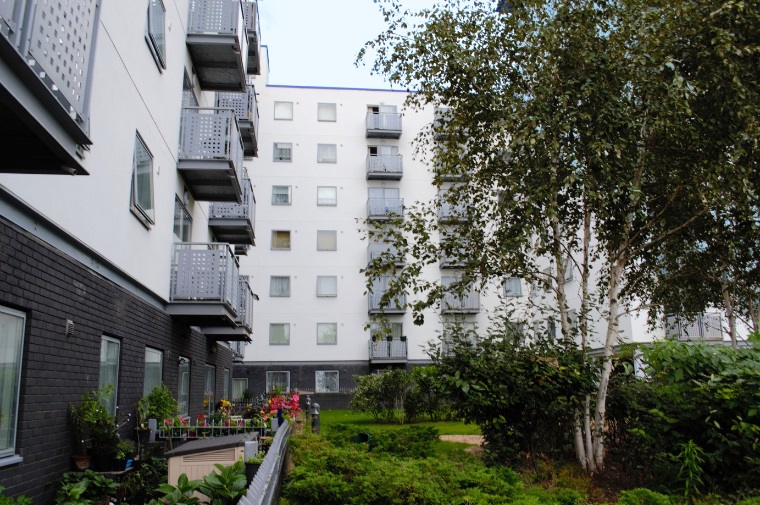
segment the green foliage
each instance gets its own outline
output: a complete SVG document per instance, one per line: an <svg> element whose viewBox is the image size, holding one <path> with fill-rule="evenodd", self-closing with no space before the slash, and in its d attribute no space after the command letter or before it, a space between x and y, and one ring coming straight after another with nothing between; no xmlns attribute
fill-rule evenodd
<svg viewBox="0 0 760 505"><path fill-rule="evenodd" d="M28 498L23 495L20 495L14 498L8 497L4 495L4 491L5 487L0 484L0 505L32 505L32 500Z"/></svg>
<svg viewBox="0 0 760 505"><path fill-rule="evenodd" d="M205 477L198 485L198 491L208 497L212 505L234 505L243 494L245 494L247 481L244 470L244 464L241 460L229 466L225 466L220 464L214 464L218 472L213 472Z"/></svg>
<svg viewBox="0 0 760 505"><path fill-rule="evenodd" d="M673 505L673 501L668 496L643 488L637 488L621 492L621 493L616 505Z"/></svg>
<svg viewBox="0 0 760 505"><path fill-rule="evenodd" d="M124 501L128 503L138 504L147 503L152 499L158 498L161 494L157 490L161 485L167 483L168 467L166 458L151 455L140 461L139 465L123 479L123 487L126 495Z"/></svg>
<svg viewBox="0 0 760 505"><path fill-rule="evenodd" d="M110 496L115 496L118 486L116 482L109 478L101 474L88 469L83 472L69 472L64 474L62 484L56 495L56 505L85 505L93 502L102 500Z"/></svg>
<svg viewBox="0 0 760 505"><path fill-rule="evenodd" d="M169 484L163 484L156 489L164 495L159 499L151 500L148 505L194 505L200 502L199 498L192 495L198 488L201 482L200 480L189 480L186 474L179 475L177 486L173 486Z"/></svg>
<svg viewBox="0 0 760 505"><path fill-rule="evenodd" d="M394 369L364 376L354 376L357 386L353 394L350 404L351 409L368 413L378 420L402 423L413 416L407 415L407 407L411 410L410 414L414 414L416 409L409 402L409 398L414 396L415 384L413 376L404 370Z"/></svg>
<svg viewBox="0 0 760 505"><path fill-rule="evenodd" d="M176 414L177 407L177 403L168 387L162 383L155 387L147 396L140 400L142 407L138 406L139 411L141 407L144 411L145 419L156 418L160 424L165 419L173 419Z"/></svg>
<svg viewBox="0 0 760 505"><path fill-rule="evenodd" d="M68 414L76 452L83 455L88 447L97 452L105 448L115 448L118 443L118 434L115 420L104 405L112 395L112 386L106 386L95 391L83 394L78 406L70 404L68 408Z"/></svg>
<svg viewBox="0 0 760 505"><path fill-rule="evenodd" d="M326 437L337 447L346 447L357 443L360 433L369 435L368 448L373 452L391 454L401 457L423 458L432 456L435 451L435 445L440 437L436 428L415 426L408 426L397 430L387 431L366 430L351 426L337 424L339 425L331 425L327 431Z"/></svg>
<svg viewBox="0 0 760 505"><path fill-rule="evenodd" d="M541 340L525 345L515 344L513 340L496 335L491 335L472 345L469 341L455 337L451 345L451 352L434 355L445 394L456 407L457 415L477 424L481 429L486 441L486 454L492 461L516 462L522 452L534 457L537 453L564 454L572 444L567 438L571 432L574 410L580 400L593 390L594 369L581 353L554 341Z"/></svg>
<svg viewBox="0 0 760 505"><path fill-rule="evenodd" d="M610 422L614 426L609 448L629 465L651 468L657 481L672 489L674 484L681 483L689 497L704 483L704 487L729 491L742 489L760 482L760 458L756 449L760 443L760 349L752 348L735 349L719 345L662 342L641 349L646 375L643 379L623 372L615 380L609 406Z"/></svg>

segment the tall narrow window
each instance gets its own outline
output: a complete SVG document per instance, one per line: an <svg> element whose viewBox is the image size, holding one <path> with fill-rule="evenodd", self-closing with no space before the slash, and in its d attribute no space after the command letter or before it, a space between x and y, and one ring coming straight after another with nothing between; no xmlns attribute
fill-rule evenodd
<svg viewBox="0 0 760 505"><path fill-rule="evenodd" d="M335 122L337 118L336 105L335 103L318 103L318 121L323 122Z"/></svg>
<svg viewBox="0 0 760 505"><path fill-rule="evenodd" d="M337 276L317 276L317 297L337 297Z"/></svg>
<svg viewBox="0 0 760 505"><path fill-rule="evenodd" d="M337 163L337 144L317 144L317 163Z"/></svg>
<svg viewBox="0 0 760 505"><path fill-rule="evenodd" d="M324 345L333 345L337 344L337 323L317 323L317 344Z"/></svg>
<svg viewBox="0 0 760 505"><path fill-rule="evenodd" d="M174 234L177 240L181 242L189 242L191 238L192 218L179 197L175 197L174 224Z"/></svg>
<svg viewBox="0 0 760 505"><path fill-rule="evenodd" d="M162 383L162 376L163 354L161 351L146 347L145 354L144 381L143 396L147 396L154 388Z"/></svg>
<svg viewBox="0 0 760 505"><path fill-rule="evenodd" d="M337 230L317 230L317 251L337 251Z"/></svg>
<svg viewBox="0 0 760 505"><path fill-rule="evenodd" d="M109 388L109 398L107 398L105 407L112 416L116 412L117 398L120 348L120 342L113 338L103 336L101 342L100 370L99 371L99 387L103 388L105 387Z"/></svg>
<svg viewBox="0 0 760 505"><path fill-rule="evenodd" d="M289 333L290 327L289 323L271 323L269 330L269 345L289 345L290 334Z"/></svg>
<svg viewBox="0 0 760 505"><path fill-rule="evenodd" d="M0 306L0 356L3 372L0 376L0 411L2 415L0 419L0 458L10 457L15 454L16 431L18 416L20 382L23 350L23 343L25 323L25 313Z"/></svg>
<svg viewBox="0 0 760 505"><path fill-rule="evenodd" d="M143 223L148 228L155 222L154 218L153 189L153 156L145 145L139 134L137 134L135 140L135 146L133 158L133 169L131 193L131 207L132 211Z"/></svg>
<svg viewBox="0 0 760 505"><path fill-rule="evenodd" d="M289 230L272 230L272 236L271 249L276 250L290 250L291 246L291 238Z"/></svg>
<svg viewBox="0 0 760 505"><path fill-rule="evenodd" d="M337 206L337 187L333 186L319 186L317 189L317 206Z"/></svg>
<svg viewBox="0 0 760 505"><path fill-rule="evenodd" d="M284 143L278 142L273 144L273 160L277 162L292 162L292 143Z"/></svg>
<svg viewBox="0 0 760 505"><path fill-rule="evenodd" d="M243 398L243 394L246 389L248 389L248 378L232 378L232 398L235 400L240 400Z"/></svg>
<svg viewBox="0 0 760 505"><path fill-rule="evenodd" d="M146 33L146 40L153 56L160 70L166 68L165 19L165 9L162 0L149 0Z"/></svg>
<svg viewBox="0 0 760 505"><path fill-rule="evenodd" d="M223 368L223 398L229 401L230 399L230 370L227 368Z"/></svg>
<svg viewBox="0 0 760 505"><path fill-rule="evenodd" d="M339 371L315 371L315 392L320 393L339 393Z"/></svg>
<svg viewBox="0 0 760 505"><path fill-rule="evenodd" d="M293 102L275 101L274 104L274 120L293 120Z"/></svg>
<svg viewBox="0 0 760 505"><path fill-rule="evenodd" d="M270 297L290 297L290 276L270 276Z"/></svg>
<svg viewBox="0 0 760 505"><path fill-rule="evenodd" d="M274 185L272 188L272 205L291 205L291 186L287 186Z"/></svg>
<svg viewBox="0 0 760 505"><path fill-rule="evenodd" d="M204 407L209 415L216 410L215 404L216 380L216 370L214 366L206 364L205 367L205 378L204 382L205 386L204 393Z"/></svg>
<svg viewBox="0 0 760 505"><path fill-rule="evenodd" d="M189 405L190 377L190 359L183 357L179 357L178 376L178 398L177 396L178 412L181 415L187 415L189 411L188 407Z"/></svg>

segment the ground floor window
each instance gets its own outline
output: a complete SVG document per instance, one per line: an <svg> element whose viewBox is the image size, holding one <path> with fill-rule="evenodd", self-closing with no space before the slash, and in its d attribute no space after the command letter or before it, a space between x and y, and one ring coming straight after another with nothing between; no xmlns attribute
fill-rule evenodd
<svg viewBox="0 0 760 505"><path fill-rule="evenodd" d="M101 345L100 369L99 382L100 388L108 388L108 398L105 399L106 407L111 415L115 414L117 402L119 363L120 349L120 341L103 335Z"/></svg>
<svg viewBox="0 0 760 505"><path fill-rule="evenodd" d="M290 371L266 371L266 386L267 392L271 393L274 390L279 390L279 392L290 392Z"/></svg>
<svg viewBox="0 0 760 505"><path fill-rule="evenodd" d="M145 353L144 382L143 396L147 396L154 388L162 383L162 376L163 354L161 351L150 348L146 348Z"/></svg>
<svg viewBox="0 0 760 505"><path fill-rule="evenodd" d="M215 378L216 371L215 366L206 364L205 369L205 382L204 405L209 415L215 410L215 390L216 392L215 383L216 379Z"/></svg>
<svg viewBox="0 0 760 505"><path fill-rule="evenodd" d="M178 395L177 399L178 407L178 413L181 415L187 415L188 413L189 398L190 378L190 359L183 357L179 357L178 380Z"/></svg>
<svg viewBox="0 0 760 505"><path fill-rule="evenodd" d="M241 379L235 378L232 381L232 397L234 400L238 400L242 399L244 391L248 389L248 379L244 378Z"/></svg>
<svg viewBox="0 0 760 505"><path fill-rule="evenodd" d="M222 397L226 400L230 400L230 394L229 396L230 390L230 370L224 367L223 374L223 395Z"/></svg>
<svg viewBox="0 0 760 505"><path fill-rule="evenodd" d="M339 393L339 371L315 371L315 393Z"/></svg>
<svg viewBox="0 0 760 505"><path fill-rule="evenodd" d="M19 393L22 362L23 340L25 324L25 314L17 311L0 306L0 458L11 456L15 454L16 431L18 412Z"/></svg>

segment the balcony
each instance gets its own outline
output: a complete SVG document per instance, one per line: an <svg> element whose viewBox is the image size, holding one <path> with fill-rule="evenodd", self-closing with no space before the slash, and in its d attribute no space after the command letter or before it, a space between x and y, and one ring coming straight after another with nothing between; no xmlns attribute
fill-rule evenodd
<svg viewBox="0 0 760 505"><path fill-rule="evenodd" d="M243 245L237 244L239 245L234 245L234 252L235 256L247 256L250 248L250 245Z"/></svg>
<svg viewBox="0 0 760 505"><path fill-rule="evenodd" d="M402 131L401 113L383 112L367 112L366 123L366 138L377 138L396 139L400 138Z"/></svg>
<svg viewBox="0 0 760 505"><path fill-rule="evenodd" d="M259 14L256 1L244 1L243 5L248 42L248 50L247 73L251 75L260 75L261 71L261 37L259 19Z"/></svg>
<svg viewBox="0 0 760 505"><path fill-rule="evenodd" d="M457 314L476 313L480 312L480 300L479 293L472 291L468 293L461 294L450 293L446 293L441 303L441 314Z"/></svg>
<svg viewBox="0 0 760 505"><path fill-rule="evenodd" d="M0 131L0 147L3 153L0 173L20 173L88 175L82 164L84 148L92 143L89 137L89 113L91 72L100 13L100 2L96 0L82 0L75 2L42 2L30 0L0 0Z"/></svg>
<svg viewBox="0 0 760 505"><path fill-rule="evenodd" d="M692 322L674 315L670 315L666 317L666 337L674 336L681 341L722 341L723 339L721 315L716 313L701 313L696 315Z"/></svg>
<svg viewBox="0 0 760 505"><path fill-rule="evenodd" d="M441 269L447 269L462 268L466 266L466 260L453 254L449 255L442 251L439 265ZM468 246L463 246L464 250Z"/></svg>
<svg viewBox="0 0 760 505"><path fill-rule="evenodd" d="M382 291L376 291L369 294L369 303L368 314L404 314L406 311L405 304L406 306L406 295L401 295L394 300L391 300L388 306L382 307L381 304L381 300L385 292L384 290Z"/></svg>
<svg viewBox="0 0 760 505"><path fill-rule="evenodd" d="M451 110L448 108L436 108L434 113L433 132L433 136L435 140L443 140L448 139L450 135L448 131L449 127L448 124L451 120Z"/></svg>
<svg viewBox="0 0 760 505"><path fill-rule="evenodd" d="M402 156L397 154L389 155L379 155L369 154L366 160L366 180L400 180L403 175L403 161Z"/></svg>
<svg viewBox="0 0 760 505"><path fill-rule="evenodd" d="M182 110L179 156L177 168L195 199L201 201L229 201L242 203L242 191L241 186L243 158L243 147L240 133L234 111L230 109L188 107Z"/></svg>
<svg viewBox="0 0 760 505"><path fill-rule="evenodd" d="M199 243L181 242L174 244L174 252L172 261L170 295L166 311L170 315L178 318L193 326L227 326L233 328L237 327L239 299L239 275L238 264L229 245L224 243Z"/></svg>
<svg viewBox="0 0 760 505"><path fill-rule="evenodd" d="M221 92L217 93L216 107L220 109L234 109L243 144L243 155L246 157L257 157L258 153L258 142L259 116L258 107L254 85L248 84L245 92L238 93L236 92Z"/></svg>
<svg viewBox="0 0 760 505"><path fill-rule="evenodd" d="M405 336L400 339L378 339L376 340L370 339L369 344L369 358L371 363L404 363L408 360L407 342Z"/></svg>
<svg viewBox="0 0 760 505"><path fill-rule="evenodd" d="M441 196L439 212L438 213L438 219L439 223L465 223L468 221L466 213L466 204L461 203L453 204L443 200L443 196Z"/></svg>
<svg viewBox="0 0 760 505"><path fill-rule="evenodd" d="M237 315L234 328L228 325L212 326L202 326L201 331L207 337L216 340L242 342L251 342L250 335L252 333L254 296L246 276L238 276L237 305Z"/></svg>
<svg viewBox="0 0 760 505"><path fill-rule="evenodd" d="M226 202L212 202L209 206L209 214L208 223L209 227L218 241L238 245L255 245L255 207L256 203L250 180L245 174L242 180L242 203Z"/></svg>
<svg viewBox="0 0 760 505"><path fill-rule="evenodd" d="M387 220L394 216L403 217L403 199L399 198L368 198L367 211L368 219L377 220Z"/></svg>
<svg viewBox="0 0 760 505"><path fill-rule="evenodd" d="M248 53L248 38L242 4L240 0L190 0L190 4L186 42L200 86L203 90L214 91L245 91Z"/></svg>
<svg viewBox="0 0 760 505"><path fill-rule="evenodd" d="M382 243L371 243L368 247L368 262L370 262L385 255L389 255L393 257L395 266L401 266L405 265L405 259L403 255L398 252L399 251L390 244Z"/></svg>

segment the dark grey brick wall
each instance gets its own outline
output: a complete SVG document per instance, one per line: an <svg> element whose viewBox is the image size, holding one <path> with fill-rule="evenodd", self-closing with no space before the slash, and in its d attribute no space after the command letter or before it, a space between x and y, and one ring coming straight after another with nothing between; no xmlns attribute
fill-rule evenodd
<svg viewBox="0 0 760 505"><path fill-rule="evenodd" d="M223 397L223 368L233 369L231 350L210 345L204 336L172 318L162 311L101 276L96 272L0 217L0 305L26 312L19 418L16 447L23 463L0 467L0 481L9 496L24 493L40 505L53 503L59 477L71 468L72 443L66 413L68 404L79 400L81 394L98 388L101 339L105 334L121 341L118 398L120 413L133 412L137 401L142 395L145 346L164 351L163 376L165 384L177 395L178 356L191 358L190 415L202 412L206 363L216 367L216 399ZM66 319L74 320L75 334L68 338L64 333ZM122 427L122 435L133 439L134 423Z"/></svg>

